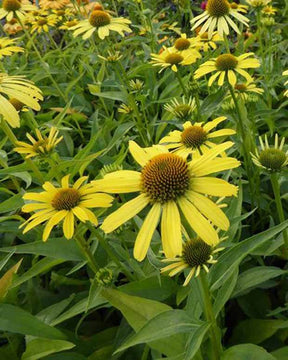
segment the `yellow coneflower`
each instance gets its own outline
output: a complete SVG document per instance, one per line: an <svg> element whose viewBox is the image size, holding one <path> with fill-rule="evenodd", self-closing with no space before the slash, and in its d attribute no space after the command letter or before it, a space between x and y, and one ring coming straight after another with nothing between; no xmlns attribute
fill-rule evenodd
<svg viewBox="0 0 288 360"><path fill-rule="evenodd" d="M5 38L0 38L0 59L5 56L10 56L14 53L24 52L24 49L18 46L15 46L15 41L18 39L11 39L4 37Z"/></svg>
<svg viewBox="0 0 288 360"><path fill-rule="evenodd" d="M2 3L2 8L0 8L0 19L4 18L5 17L7 21L11 21L14 18L18 18L22 21L24 21L26 16L29 11L37 10L36 6L32 5L28 0L3 0Z"/></svg>
<svg viewBox="0 0 288 360"><path fill-rule="evenodd" d="M211 38L214 31L216 28L221 38L223 38L224 34L229 34L229 26L236 32L240 35L240 30L230 16L234 17L237 20L246 26L248 26L249 19L241 14L243 8L239 9L232 5L226 0L208 0L205 11L191 20L191 24L193 25L192 30L198 28L202 23L203 25L199 33L200 35L208 30L208 37Z"/></svg>
<svg viewBox="0 0 288 360"><path fill-rule="evenodd" d="M3 27L4 32L10 35L14 35L23 30L22 26L21 26L16 18L12 18L11 20L6 22Z"/></svg>
<svg viewBox="0 0 288 360"><path fill-rule="evenodd" d="M264 7L261 11L264 15L274 16L276 14L277 10L278 9L271 6L268 5Z"/></svg>
<svg viewBox="0 0 288 360"><path fill-rule="evenodd" d="M59 132L54 126L50 130L48 137L46 136L42 136L41 132L37 129L35 130L37 139L34 139L29 133L25 134L32 144L33 145L20 141L16 142L17 147L13 150L21 154L27 154L25 158L29 158L37 156L46 156L50 154L54 150L56 146L63 138L63 136L58 138Z"/></svg>
<svg viewBox="0 0 288 360"><path fill-rule="evenodd" d="M132 31L128 25L132 23L130 20L120 17L113 18L107 11L101 10L94 10L88 19L80 21L77 25L71 28L74 37L81 35L84 40L90 38L94 34L95 30L101 40L108 36L110 31L115 31L122 36L124 36L124 32L131 33Z"/></svg>
<svg viewBox="0 0 288 360"><path fill-rule="evenodd" d="M217 31L213 32L211 38L208 37L208 33L207 31L202 33L201 35L199 34L200 30L199 28L198 34L196 37L196 39L198 44L198 48L199 50L203 50L205 52L209 51L210 49L215 50L217 47L216 42L223 42L223 38L220 37Z"/></svg>
<svg viewBox="0 0 288 360"><path fill-rule="evenodd" d="M283 137L279 145L279 139L278 134L275 134L275 139L274 148L270 148L266 134L264 138L264 143L261 137L259 137L260 146L261 148L260 153L257 148L255 154L251 154L254 164L270 172L280 172L283 168L287 166L288 162L288 151L285 152L283 149L285 142L285 138Z"/></svg>
<svg viewBox="0 0 288 360"><path fill-rule="evenodd" d="M175 40L172 49L173 49L178 53L184 56L192 54L191 55L197 58L200 58L201 56L197 50L198 46L199 48L199 44L196 39L197 38L187 38L186 34L181 33L181 36Z"/></svg>
<svg viewBox="0 0 288 360"><path fill-rule="evenodd" d="M218 145L212 142L214 138L232 135L236 132L232 129L223 129L215 131L210 131L213 129L219 124L227 119L224 115L215 119L206 123L201 122L192 124L189 120L183 124L183 131L175 130L169 133L170 134L161 139L160 143L166 147L171 150L177 155L181 156L185 158L189 156L189 155L193 155L193 159L198 158L208 150Z"/></svg>
<svg viewBox="0 0 288 360"><path fill-rule="evenodd" d="M98 220L90 208L106 208L111 206L113 199L110 195L98 193L92 188L90 183L82 185L87 180L87 176L82 177L77 180L71 188L69 184L69 174L61 179L61 187L56 187L50 182L45 182L43 186L44 191L40 193L26 193L23 197L24 200L31 200L35 202L24 205L22 209L23 212L36 212L27 221L19 227L24 227L23 234L42 223L47 221L43 234L43 241L47 241L53 228L63 220L63 227L64 235L67 239L71 239L74 234L74 230L75 216L82 222L89 221L96 226L98 224Z"/></svg>
<svg viewBox="0 0 288 360"><path fill-rule="evenodd" d="M229 227L229 220L219 207L205 195L220 196L232 196L237 194L237 187L223 180L214 177L206 176L216 172L237 167L241 164L235 158L217 158L218 155L232 146L233 142L226 142L209 150L199 158L188 162L185 158L169 152L167 148L159 145L143 149L131 140L129 146L130 153L142 168L140 172L128 170L117 171L106 175L103 179L92 182L96 190L111 193L126 193L141 192L138 196L126 203L106 218L101 227L108 234L136 215L147 206L151 207L137 236L134 248L134 256L139 262L144 259L148 250L154 232L161 217L161 233L163 248L166 257L174 257L182 254L181 224L180 209L189 224L199 237L210 245L219 243L218 235L213 225L225 230Z"/></svg>
<svg viewBox="0 0 288 360"><path fill-rule="evenodd" d="M31 26L31 33L37 32L39 34L43 32L48 32L50 28L51 27L55 27L55 26L57 23L57 19L53 16L40 16L31 21L32 28Z"/></svg>
<svg viewBox="0 0 288 360"><path fill-rule="evenodd" d="M218 77L218 85L221 86L223 85L225 78L233 87L237 82L237 73L245 78L248 81L252 83L253 79L245 69L252 68L258 68L260 64L259 60L255 58L253 53L247 53L237 57L231 54L224 54L220 55L216 58L209 60L203 64L196 70L194 79L197 79L203 76L212 72L216 71L216 73L210 77L208 82L208 86L211 86Z"/></svg>
<svg viewBox="0 0 288 360"><path fill-rule="evenodd" d="M67 30L77 25L80 22L76 19L72 19L74 20L69 20L64 22L60 27L59 25L59 29L63 30Z"/></svg>
<svg viewBox="0 0 288 360"><path fill-rule="evenodd" d="M107 62L114 63L118 62L123 56L120 52L121 51L114 51L116 52L108 51L108 55L105 57L101 55L98 55L99 58Z"/></svg>
<svg viewBox="0 0 288 360"><path fill-rule="evenodd" d="M260 7L264 7L265 6L271 2L271 0L246 0L247 3L252 7L256 8Z"/></svg>
<svg viewBox="0 0 288 360"><path fill-rule="evenodd" d="M45 9L62 9L71 2L68 0L40 0L39 3L40 8Z"/></svg>
<svg viewBox="0 0 288 360"><path fill-rule="evenodd" d="M200 53L198 51L191 53L191 51L188 55L187 53L183 54L177 53L179 52L174 50L176 49L169 47L171 48L165 48L163 52L160 53L162 54L157 54L151 53L152 62L149 62L153 65L151 66L156 66L161 67L160 71L158 72L161 72L166 69L166 68L171 67L172 71L177 72L179 66L185 66L190 65L195 62L197 61L197 59L201 57Z"/></svg>
<svg viewBox="0 0 288 360"><path fill-rule="evenodd" d="M0 73L0 114L9 123L11 127L20 127L20 119L17 111L13 105L8 99L1 94L4 94L11 99L15 99L27 106L35 110L40 110L40 106L38 101L43 100L42 91L34 85L34 83L28 80L23 76L9 76L8 74Z"/></svg>
<svg viewBox="0 0 288 360"><path fill-rule="evenodd" d="M184 120L190 117L196 106L195 104L195 100L194 99L190 97L187 101L184 97L181 98L183 99L179 100L177 98L173 98L170 102L164 105L165 110L169 112L179 119Z"/></svg>
<svg viewBox="0 0 288 360"><path fill-rule="evenodd" d="M238 97L242 99L243 101L247 101L250 99L250 95L253 94L259 94L259 95L263 94L264 90L260 88L257 87L253 80L251 81L236 83L234 86L234 90L236 97ZM233 101L230 94L226 98L231 99L232 103Z"/></svg>
<svg viewBox="0 0 288 360"><path fill-rule="evenodd" d="M189 240L184 244L182 253L180 257L173 258L169 258L161 261L166 262L172 262L172 264L166 266L161 269L161 273L169 272L169 276L172 277L178 274L186 269L189 269L189 272L182 286L187 286L193 277L193 276L198 277L202 269L207 273L209 272L208 266L213 264L218 261L214 259L213 255L214 255L225 248L216 248L208 244L199 238Z"/></svg>

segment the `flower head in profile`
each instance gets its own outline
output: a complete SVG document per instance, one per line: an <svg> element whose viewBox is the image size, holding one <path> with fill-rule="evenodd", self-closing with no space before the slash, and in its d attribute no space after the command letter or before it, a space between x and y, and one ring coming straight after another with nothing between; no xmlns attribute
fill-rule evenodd
<svg viewBox="0 0 288 360"><path fill-rule="evenodd" d="M14 53L24 52L24 49L20 47L15 45L15 41L18 39L10 39L6 37L2 37L4 38L0 38L0 59L1 59L5 56L10 56Z"/></svg>
<svg viewBox="0 0 288 360"><path fill-rule="evenodd" d="M34 83L28 80L23 76L10 76L4 73L0 73L0 115L8 122L11 127L20 127L20 120L17 109L14 106L3 94L12 99L17 100L21 103L35 110L40 110L40 106L38 101L43 100L42 91L34 85Z"/></svg>
<svg viewBox="0 0 288 360"><path fill-rule="evenodd" d="M95 10L90 14L89 18L81 21L76 25L69 29L73 30L73 36L75 37L81 35L84 40L89 38L96 32L101 40L102 40L109 35L110 31L115 31L122 36L124 36L124 32L131 33L132 31L129 26L131 23L131 21L122 17L112 17L107 11L101 10Z"/></svg>
<svg viewBox="0 0 288 360"><path fill-rule="evenodd" d="M25 158L31 158L37 156L46 156L50 154L54 150L56 146L63 138L63 136L59 137L58 138L59 132L55 127L52 127L49 133L48 137L42 135L38 129L35 130L37 139L33 138L30 134L26 134L27 138L31 141L31 145L21 141L16 142L17 147L13 150L21 154L27 154Z"/></svg>
<svg viewBox="0 0 288 360"><path fill-rule="evenodd" d="M198 44L196 38L187 38L186 34L181 33L181 36L175 40L172 49L176 52L184 56L187 55L191 54L193 56L197 58L200 58L201 56L198 51L197 48Z"/></svg>
<svg viewBox="0 0 288 360"><path fill-rule="evenodd" d="M108 174L102 179L92 182L96 191L112 193L140 193L136 197L123 205L105 219L101 227L105 233L110 233L135 216L149 205L150 209L137 236L134 248L134 257L141 262L146 256L153 235L161 218L161 234L163 249L166 257L174 257L182 254L181 223L180 209L188 223L201 239L211 245L217 244L220 240L213 224L226 231L229 226L229 220L219 207L205 195L218 196L236 196L238 188L224 180L208 175L221 171L237 167L241 164L235 159L228 157L222 158L216 157L221 153L232 146L233 142L226 142L209 150L199 158L188 162L185 158L169 152L167 148L157 145L150 148L141 148L134 142L130 140L129 149L131 154L141 167L141 171L122 170Z"/></svg>
<svg viewBox="0 0 288 360"><path fill-rule="evenodd" d="M71 2L68 0L40 0L39 3L40 8L43 9L47 10L48 9L52 9L57 10L65 8L65 6L69 4Z"/></svg>
<svg viewBox="0 0 288 360"><path fill-rule="evenodd" d="M22 209L23 212L36 212L20 227L24 227L23 234L42 223L46 222L43 234L43 241L47 241L53 228L63 220L63 227L64 235L67 239L71 239L74 235L75 217L82 222L88 221L96 226L98 222L96 217L90 208L105 208L110 207L113 199L110 195L97 193L92 187L90 183L82 184L87 180L86 176L79 178L72 187L69 184L69 174L61 179L61 187L56 187L50 182L45 182L43 186L44 191L39 193L34 192L26 193L23 197L24 200L33 201L33 203L25 204Z"/></svg>
<svg viewBox="0 0 288 360"><path fill-rule="evenodd" d="M3 30L6 31L4 32L10 35L14 35L23 30L22 26L21 26L16 18L12 18L11 20L6 22L3 26Z"/></svg>
<svg viewBox="0 0 288 360"><path fill-rule="evenodd" d="M170 101L171 102L164 105L165 110L166 110L172 114L176 117L182 120L184 120L190 117L196 106L195 104L195 100L190 97L187 102L184 97L180 100L176 99L178 98L174 98Z"/></svg>
<svg viewBox="0 0 288 360"><path fill-rule="evenodd" d="M288 76L288 70L287 70L283 72L282 75L287 76ZM284 96L287 96L288 98L288 89L284 92ZM288 80L283 84L286 85L288 84Z"/></svg>
<svg viewBox="0 0 288 360"><path fill-rule="evenodd" d="M214 31L216 29L222 39L224 34L229 35L229 27L231 27L236 33L240 34L240 30L234 21L231 17L235 18L235 19L246 26L248 26L249 19L240 13L243 12L243 7L239 7L235 8L234 3L230 4L227 0L208 0L206 8L204 12L191 20L191 24L193 25L192 30L196 29L198 27L203 24L201 29L199 33L200 35L206 31L208 31L208 38L211 38Z"/></svg>
<svg viewBox="0 0 288 360"><path fill-rule="evenodd" d="M63 22L64 23L60 26L59 27L60 30L67 30L77 25L80 22L76 19L71 19L73 20L70 20Z"/></svg>
<svg viewBox="0 0 288 360"><path fill-rule="evenodd" d="M218 85L222 86L225 80L229 82L233 86L235 86L237 82L237 76L242 75L248 82L253 82L253 79L246 70L250 68L256 68L260 67L260 63L258 59L255 58L253 53L246 53L237 57L229 53L220 55L216 58L211 59L200 65L198 69L195 72L195 79L201 78L203 76L212 72L216 72L209 79L208 86L211 86L215 81L218 77Z"/></svg>
<svg viewBox="0 0 288 360"><path fill-rule="evenodd" d="M169 276L172 277L178 274L186 269L190 269L184 283L183 286L187 286L193 277L193 276L198 277L201 271L209 272L209 266L217 262L213 256L224 248L216 248L208 244L199 238L194 238L186 241L183 247L182 253L179 257L162 260L164 262L169 262L173 263L166 266L161 269L161 273L169 272Z"/></svg>
<svg viewBox="0 0 288 360"><path fill-rule="evenodd" d="M2 3L2 8L0 8L0 19L6 18L7 21L11 21L14 18L18 18L22 21L24 21L26 16L29 11L37 10L36 6L32 5L28 0L3 0Z"/></svg>
<svg viewBox="0 0 288 360"><path fill-rule="evenodd" d="M215 31L213 32L211 37L209 39L208 34L208 32L207 31L200 34L199 33L201 29L200 27L199 30L196 29L197 34L198 33L196 37L197 44L197 48L205 52L209 51L210 49L215 50L217 47L216 42L223 42L223 38L220 37L217 31Z"/></svg>
<svg viewBox="0 0 288 360"><path fill-rule="evenodd" d="M223 116L217 118L212 121L205 123L205 124L201 122L192 124L189 120L183 124L183 131L176 130L172 131L168 135L161 139L160 143L177 155L181 156L185 158L192 154L193 158L198 158L208 150L216 146L216 144L212 140L216 138L235 134L235 131L232 129L223 129L215 131L210 131L213 129L219 124L227 119Z"/></svg>
<svg viewBox="0 0 288 360"><path fill-rule="evenodd" d="M276 14L277 10L278 9L268 5L264 7L261 11L261 13L267 16L274 16Z"/></svg>
<svg viewBox="0 0 288 360"><path fill-rule="evenodd" d="M201 56L199 52L198 51L191 53L180 53L176 50L175 49L170 47L171 48L166 48L159 54L151 53L151 56L152 60L150 63L154 66L161 67L160 72L170 67L172 71L177 72L179 66L186 66L196 62Z"/></svg>
<svg viewBox="0 0 288 360"><path fill-rule="evenodd" d="M272 1L270 0L246 0L246 1L251 7L256 8L263 7L270 3Z"/></svg>
<svg viewBox="0 0 288 360"><path fill-rule="evenodd" d="M275 140L274 147L270 147L268 142L267 135L264 136L264 143L261 137L259 137L260 147L260 152L257 148L255 154L251 154L254 164L270 172L279 172L287 166L288 162L288 151L285 152L283 149L285 142L285 138L283 137L279 145L279 139L278 134L275 134Z"/></svg>

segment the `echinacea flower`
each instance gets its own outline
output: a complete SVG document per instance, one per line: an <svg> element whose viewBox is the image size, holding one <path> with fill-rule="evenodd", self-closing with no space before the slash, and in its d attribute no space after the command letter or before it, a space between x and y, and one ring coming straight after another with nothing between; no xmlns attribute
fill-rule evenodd
<svg viewBox="0 0 288 360"><path fill-rule="evenodd" d="M209 79L208 86L211 86L218 77L218 85L222 86L225 80L229 82L233 87L237 82L237 74L241 75L248 81L252 82L254 80L245 69L252 68L256 68L260 67L260 63L258 59L255 58L253 53L246 53L237 57L231 54L224 54L220 55L216 58L211 59L200 65L198 69L195 72L194 78L197 79L203 76L212 72L217 71Z"/></svg>
<svg viewBox="0 0 288 360"><path fill-rule="evenodd" d="M244 101L249 101L251 97L250 95L253 94L257 94L261 95L264 91L263 89L257 87L253 80L252 81L248 81L239 83L236 83L234 86L235 97L240 98ZM229 96L228 94L227 99L229 99L231 98L232 103L233 101L230 94Z"/></svg>
<svg viewBox="0 0 288 360"><path fill-rule="evenodd" d="M221 38L225 35L229 35L229 25L236 33L240 34L240 30L236 24L232 19L231 16L246 26L248 26L249 19L241 14L242 10L243 9L235 8L226 0L208 0L205 11L191 20L191 24L193 25L192 30L198 28L202 23L203 25L199 33L200 35L206 31L208 31L208 37L211 38L214 31L216 28Z"/></svg>
<svg viewBox="0 0 288 360"><path fill-rule="evenodd" d="M255 154L251 154L254 164L270 172L280 172L283 168L287 166L288 162L288 151L285 152L283 149L285 142L285 138L283 137L279 145L279 139L278 134L275 134L275 139L274 148L269 146L267 135L265 135L264 139L264 143L261 137L259 137L260 146L261 148L260 153L257 148Z"/></svg>
<svg viewBox="0 0 288 360"><path fill-rule="evenodd" d="M270 0L246 0L246 1L250 6L254 8L263 7L270 3L272 1Z"/></svg>
<svg viewBox="0 0 288 360"><path fill-rule="evenodd" d="M190 65L195 62L201 57L200 53L198 51L191 53L190 51L189 54L185 53L181 54L173 48L169 47L171 48L166 48L159 54L151 53L152 62L149 62L153 65L151 66L156 66L161 67L160 71L158 72L161 72L167 68L171 67L172 71L177 72L179 66L185 66Z"/></svg>
<svg viewBox="0 0 288 360"><path fill-rule="evenodd" d="M175 40L172 49L173 49L178 53L184 57L191 54L193 56L197 58L200 58L201 56L198 51L197 49L197 45L199 45L197 42L196 38L187 38L187 35L182 33L180 37Z"/></svg>
<svg viewBox="0 0 288 360"><path fill-rule="evenodd" d="M195 104L195 100L194 99L190 97L187 102L183 97L180 101L176 98L174 98L170 101L171 102L164 105L165 110L166 110L171 113L176 117L182 120L184 120L190 117L196 106Z"/></svg>
<svg viewBox="0 0 288 360"><path fill-rule="evenodd" d="M219 32L213 32L211 37L209 39L208 34L208 32L207 31L202 33L201 35L199 34L200 30L198 31L198 35L196 36L197 44L199 50L203 50L205 52L209 51L210 49L215 50L217 47L216 42L223 42L223 38L220 37L218 33Z"/></svg>
<svg viewBox="0 0 288 360"><path fill-rule="evenodd" d="M227 129L227 128L215 131L210 131L222 122L227 119L224 115L215 119L206 123L201 122L192 124L189 120L183 124L183 131L175 130L169 133L168 135L161 139L160 144L166 147L174 153L185 158L192 154L194 159L198 158L208 150L218 145L212 142L214 138L236 134L233 129Z"/></svg>
<svg viewBox="0 0 288 360"><path fill-rule="evenodd" d="M187 286L193 277L193 276L198 277L201 271L209 272L208 266L213 264L217 262L213 256L224 248L216 248L208 244L199 238L189 240L184 244L182 253L180 257L173 258L169 258L161 261L165 262L169 262L173 263L166 266L161 269L161 273L169 272L169 276L172 277L178 274L186 269L189 269L189 272L182 286Z"/></svg>
<svg viewBox="0 0 288 360"><path fill-rule="evenodd" d="M17 147L13 150L21 154L27 154L25 158L27 159L32 157L39 156L46 156L50 154L54 150L56 146L63 138L63 136L59 137L58 138L59 132L55 127L52 127L48 136L43 136L40 131L36 128L36 133L37 139L34 139L29 133L25 134L32 144L33 145L20 141L16 142Z"/></svg>
<svg viewBox="0 0 288 360"><path fill-rule="evenodd" d="M31 28L31 33L37 32L39 34L43 32L45 32L47 33L51 27L55 27L55 26L57 23L57 19L53 16L44 16L46 17L40 16L42 17L37 17L33 20L31 22L32 27Z"/></svg>
<svg viewBox="0 0 288 360"><path fill-rule="evenodd" d="M125 32L130 34L132 31L128 25L132 23L130 20L120 17L112 17L107 11L101 10L94 10L91 14L89 18L81 21L76 25L69 29L73 30L73 36L75 37L79 35L85 40L91 37L94 33L96 31L100 39L102 40L109 35L110 31L115 31L123 37Z"/></svg>
<svg viewBox="0 0 288 360"><path fill-rule="evenodd" d="M44 191L39 193L34 192L24 194L23 199L35 201L33 203L25 204L22 209L23 212L36 212L27 221L20 226L21 228L25 226L23 233L25 233L44 222L47 222L44 229L43 236L43 241L47 241L53 228L63 220L63 227L64 235L67 239L71 239L74 234L74 229L75 217L85 223L87 220L97 227L98 220L90 208L106 208L111 206L113 199L109 194L98 193L92 188L90 183L82 185L89 178L85 175L77 180L71 188L69 184L69 175L65 175L61 181L61 187L56 187L50 182L45 182L43 186Z"/></svg>
<svg viewBox="0 0 288 360"><path fill-rule="evenodd" d="M68 0L40 0L39 3L40 8L43 9L53 9L55 10L62 9L71 2Z"/></svg>
<svg viewBox="0 0 288 360"><path fill-rule="evenodd" d="M39 100L43 100L42 91L34 85L34 83L28 80L23 76L10 76L4 73L0 73L0 115L8 122L11 127L20 127L20 119L17 111L7 98L2 95L3 94L7 95L10 99L13 98L19 101L23 104L35 110L40 110Z"/></svg>
<svg viewBox="0 0 288 360"><path fill-rule="evenodd" d="M264 15L273 16L276 14L277 10L278 9L271 6L268 5L264 7L261 11Z"/></svg>
<svg viewBox="0 0 288 360"><path fill-rule="evenodd" d="M6 37L2 37L4 38L0 38L0 59L5 56L10 56L14 53L24 52L24 49L18 46L15 46L15 41L18 39L10 39Z"/></svg>
<svg viewBox="0 0 288 360"><path fill-rule="evenodd" d="M134 247L134 257L139 261L144 260L152 238L161 217L161 233L163 249L166 257L174 257L182 254L181 222L180 209L189 224L199 237L210 245L216 244L220 241L214 225L226 231L229 226L229 220L219 207L205 195L218 196L236 196L238 188L224 180L213 177L207 176L216 172L234 168L240 165L239 161L231 157L217 158L218 155L232 146L233 142L226 142L209 150L199 158L188 162L185 158L169 152L167 148L159 145L144 149L138 146L134 141L130 141L129 148L131 154L141 167L141 171L123 170L108 174L102 179L92 182L96 191L111 193L140 193L138 196L124 204L105 219L101 227L105 233L110 233L143 210L147 205L151 208L138 233Z"/></svg>
<svg viewBox="0 0 288 360"><path fill-rule="evenodd" d="M2 3L2 8L0 8L0 19L4 18L5 17L7 21L11 21L14 18L18 18L23 22L28 12L37 9L36 6L32 5L28 0L3 0Z"/></svg>
<svg viewBox="0 0 288 360"><path fill-rule="evenodd" d="M22 26L21 26L16 18L12 18L11 20L6 22L3 26L3 30L6 31L4 32L10 35L14 35L23 30Z"/></svg>

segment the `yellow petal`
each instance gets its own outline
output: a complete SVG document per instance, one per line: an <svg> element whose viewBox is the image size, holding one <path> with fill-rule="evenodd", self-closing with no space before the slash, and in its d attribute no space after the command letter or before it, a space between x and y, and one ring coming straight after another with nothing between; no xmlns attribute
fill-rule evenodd
<svg viewBox="0 0 288 360"><path fill-rule="evenodd" d="M66 216L67 212L67 210L61 210L53 215L49 220L46 225L43 234L43 238L42 236L44 243L48 239L52 229L56 225Z"/></svg>
<svg viewBox="0 0 288 360"><path fill-rule="evenodd" d="M180 216L176 202L170 201L163 205L163 211L161 223L161 233L163 248L166 257L171 258L182 254L182 246L181 227L181 223Z"/></svg>
<svg viewBox="0 0 288 360"><path fill-rule="evenodd" d="M68 212L64 220L63 225L64 236L68 239L70 239L73 237L74 231L74 215L72 211L68 211Z"/></svg>
<svg viewBox="0 0 288 360"><path fill-rule="evenodd" d="M140 212L144 207L148 205L149 201L149 199L143 194L140 195L134 199L129 201L123 205L117 210L108 216L104 221L101 227L101 228L105 233L109 233L111 232L130 219Z"/></svg>
<svg viewBox="0 0 288 360"><path fill-rule="evenodd" d="M142 261L145 257L147 253L153 234L154 233L159 221L161 213L161 206L159 203L155 203L149 212L145 219L137 236L136 241L134 247L134 256L138 261Z"/></svg>
<svg viewBox="0 0 288 360"><path fill-rule="evenodd" d="M210 177L203 177L199 178L196 178L192 180L191 187L195 192L197 192L213 196L236 196L238 188L235 186L230 184L226 181L221 179Z"/></svg>
<svg viewBox="0 0 288 360"><path fill-rule="evenodd" d="M142 167L144 167L149 160L149 158L146 153L137 143L133 141L129 141L129 150L131 154L137 163Z"/></svg>

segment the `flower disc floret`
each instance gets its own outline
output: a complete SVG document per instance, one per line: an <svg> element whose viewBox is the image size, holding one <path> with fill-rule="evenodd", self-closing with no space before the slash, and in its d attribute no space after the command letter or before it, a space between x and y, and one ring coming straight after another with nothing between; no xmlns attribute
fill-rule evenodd
<svg viewBox="0 0 288 360"><path fill-rule="evenodd" d="M229 14L230 6L228 1L226 0L208 0L208 2L206 6L206 9L209 14L210 15L216 17L221 17Z"/></svg>
<svg viewBox="0 0 288 360"><path fill-rule="evenodd" d="M259 161L263 167L270 169L273 171L277 171L281 170L282 167L286 160L286 154L282 150L278 149L269 148L262 151L259 156Z"/></svg>
<svg viewBox="0 0 288 360"><path fill-rule="evenodd" d="M218 56L215 63L216 68L220 71L226 71L235 69L237 67L238 61L236 57L230 54L223 54L219 56Z"/></svg>
<svg viewBox="0 0 288 360"><path fill-rule="evenodd" d="M165 62L171 64L175 65L181 63L184 59L182 55L174 53L171 53L167 55L165 59Z"/></svg>
<svg viewBox="0 0 288 360"><path fill-rule="evenodd" d="M73 188L69 188L65 189L62 189L57 192L52 200L51 204L55 209L59 211L62 210L70 210L77 206L80 202L81 196L78 190Z"/></svg>
<svg viewBox="0 0 288 360"><path fill-rule="evenodd" d="M200 266L206 265L212 254L212 247L200 239L193 239L189 241L184 245L183 250L182 257L184 262L192 268Z"/></svg>
<svg viewBox="0 0 288 360"><path fill-rule="evenodd" d="M142 191L150 197L151 202L158 202L163 203L170 200L174 200L183 195L189 188L190 177L187 162L179 156L174 154L165 153L158 155L151 159L149 163L142 169L141 175Z"/></svg>
<svg viewBox="0 0 288 360"><path fill-rule="evenodd" d="M21 2L17 0L3 0L3 7L6 11L10 12L11 11L16 11L20 9L21 7Z"/></svg>
<svg viewBox="0 0 288 360"><path fill-rule="evenodd" d="M239 83L240 84L237 83L234 87L234 89L240 91L238 92L243 92L247 91L247 85L242 83L241 84Z"/></svg>
<svg viewBox="0 0 288 360"><path fill-rule="evenodd" d="M98 28L104 26L109 25L111 21L110 16L107 12L100 10L94 10L90 16L89 21L90 24L94 27Z"/></svg>
<svg viewBox="0 0 288 360"><path fill-rule="evenodd" d="M190 46L190 41L188 39L184 38L179 38L175 41L174 46L177 50L182 51L188 49Z"/></svg>
<svg viewBox="0 0 288 360"><path fill-rule="evenodd" d="M205 141L207 139L207 135L205 131L202 126L193 126L186 128L181 134L181 139L184 145L189 148L197 148L201 146Z"/></svg>

